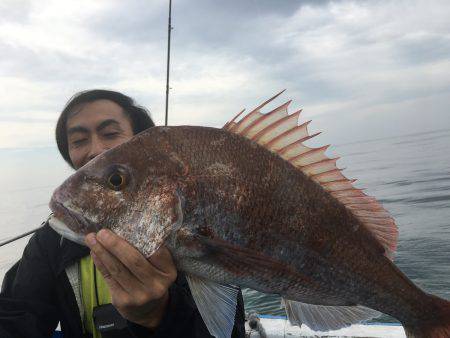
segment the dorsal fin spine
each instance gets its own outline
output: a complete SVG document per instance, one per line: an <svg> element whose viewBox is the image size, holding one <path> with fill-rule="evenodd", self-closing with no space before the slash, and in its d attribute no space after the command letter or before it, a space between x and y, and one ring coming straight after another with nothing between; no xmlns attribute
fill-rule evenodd
<svg viewBox="0 0 450 338"><path fill-rule="evenodd" d="M339 198L343 196L346 197L353 196L357 196L361 197L366 195L363 193L363 189L357 189L353 187L350 189L346 189L339 191L331 192L331 193L334 197L339 199Z"/></svg>
<svg viewBox="0 0 450 338"><path fill-rule="evenodd" d="M293 100L290 100L278 107L269 112L270 113L263 114L254 121L241 132L243 135L247 135L249 132L251 130L265 120L268 119L280 111L285 110L286 110L287 113L287 108L292 101Z"/></svg>
<svg viewBox="0 0 450 338"><path fill-rule="evenodd" d="M299 113L300 115L301 110L298 111L290 115L288 115L273 123L257 133L256 135L251 138L253 141L258 142L261 137L273 130L283 123L287 120L294 119L298 119ZM267 142L263 144L269 144L267 143L272 142L273 139L272 139ZM278 135L274 138L277 138L282 135L285 133Z"/></svg>
<svg viewBox="0 0 450 338"><path fill-rule="evenodd" d="M328 158L324 160L317 162L305 165L301 167L301 171L309 173L310 172L314 172L314 169L319 168L317 167L322 168L322 167L327 168L327 165L332 168L337 168L336 165L337 159L338 161L340 157L335 157L331 158ZM322 171L320 172L316 172L319 173L324 172Z"/></svg>
<svg viewBox="0 0 450 338"><path fill-rule="evenodd" d="M340 157L335 157L337 158L326 159L307 165L301 166L301 170L308 175L312 175L322 173L329 170L336 168L337 168L336 163L339 158Z"/></svg>
<svg viewBox="0 0 450 338"><path fill-rule="evenodd" d="M328 149L330 145L326 145L321 147L316 148L312 148L312 149L306 152L293 157L289 159L290 162L294 162L299 159L308 155L315 154L315 153L324 152Z"/></svg>
<svg viewBox="0 0 450 338"><path fill-rule="evenodd" d="M345 179L345 177L342 173L342 169L340 169L336 168L319 174L311 175L310 177L316 181L322 183L339 180L340 179Z"/></svg>
<svg viewBox="0 0 450 338"><path fill-rule="evenodd" d="M258 111L266 105L275 99L283 93L286 89L284 89L269 99L264 102L254 109L254 111Z"/></svg>
<svg viewBox="0 0 450 338"><path fill-rule="evenodd" d="M277 136L271 140L267 143L266 144L267 147L277 152L279 152L288 147L291 146L296 143L301 143L318 135L320 132L312 135L308 135L308 132L307 127L310 121L309 121L299 125L297 125L291 128ZM303 128L305 136L299 139L294 141L287 144L277 145L279 146L275 147L276 144L290 136L290 135L302 130ZM297 112L300 114L301 110Z"/></svg>
<svg viewBox="0 0 450 338"><path fill-rule="evenodd" d="M235 117L224 125L223 129L229 129L230 125L234 123L237 118L243 113L245 112L245 107L244 109L240 111L236 116L235 114Z"/></svg>
<svg viewBox="0 0 450 338"><path fill-rule="evenodd" d="M251 117L251 116L259 113L260 114L259 110L282 94L286 89L284 89L275 95L271 98L267 100L258 106L254 109L247 115L242 118L231 131L235 131L238 130L239 126L243 124L247 119Z"/></svg>
<svg viewBox="0 0 450 338"><path fill-rule="evenodd" d="M276 151L280 154L283 154L290 150L294 147L301 144L307 140L308 140L317 135L319 134L317 133L312 135L308 135L294 142L289 144L278 150ZM308 124L312 121L308 121L291 129L286 132L286 135L290 135L289 134L294 132L298 129L306 128L306 134L307 132L307 128ZM275 143L273 139L271 143ZM269 146L269 145L270 144L266 145Z"/></svg>
<svg viewBox="0 0 450 338"><path fill-rule="evenodd" d="M333 183L344 183L348 182L353 183L357 180L355 179L349 179L345 178L347 179L337 180L338 181L324 183L323 185L329 185Z"/></svg>
<svg viewBox="0 0 450 338"><path fill-rule="evenodd" d="M230 131L240 134L242 130L239 129L244 129L246 128L245 125L249 120L251 124L251 122L252 118L256 117L257 119L260 112L258 111L253 111L247 115L234 125L234 128ZM245 127L242 127L243 126Z"/></svg>
<svg viewBox="0 0 450 338"><path fill-rule="evenodd" d="M360 219L368 222L376 224L381 226L388 225L396 222L391 218L381 219L377 219L369 217L365 217L361 216ZM398 230L397 231L398 233Z"/></svg>

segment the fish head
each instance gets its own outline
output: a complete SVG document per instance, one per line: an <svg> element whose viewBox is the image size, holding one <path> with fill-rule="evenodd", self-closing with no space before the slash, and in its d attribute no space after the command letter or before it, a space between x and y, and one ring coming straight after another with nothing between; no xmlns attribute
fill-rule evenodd
<svg viewBox="0 0 450 338"><path fill-rule="evenodd" d="M183 200L177 185L184 170L183 165L171 151L163 132L154 129L136 136L129 141L105 152L92 160L67 179L64 183L55 190L50 202L53 216L50 220L50 225L63 236L80 244L84 244L84 236L92 232L97 232L103 228L109 229L125 239L147 257L159 248L170 234L180 227L183 217L182 210Z"/></svg>

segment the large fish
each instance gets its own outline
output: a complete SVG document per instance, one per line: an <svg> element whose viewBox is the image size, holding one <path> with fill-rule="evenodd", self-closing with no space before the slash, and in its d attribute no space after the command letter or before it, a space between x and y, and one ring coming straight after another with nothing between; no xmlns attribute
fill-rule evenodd
<svg viewBox="0 0 450 338"><path fill-rule="evenodd" d="M276 96L241 118L237 117L220 129L190 126L154 127L136 136L128 142L108 151L91 161L66 180L54 193L50 205L54 213L51 224L56 231L68 238L83 244L83 235L104 228L109 228L132 244L147 258L163 244L169 249L179 270L185 272L195 301L210 332L217 337L229 337L232 330L236 304L236 285L282 295L290 322L299 325L304 323L314 330L326 331L343 327L375 316L382 312L396 318L403 324L407 337L425 338L450 337L450 302L426 293L413 284L391 261L397 242L397 229L393 220L377 201L355 188L336 166L336 160L325 156L326 147L310 148L303 143L310 138L306 123L298 125L299 112L288 114L288 102L264 115L259 110Z"/></svg>

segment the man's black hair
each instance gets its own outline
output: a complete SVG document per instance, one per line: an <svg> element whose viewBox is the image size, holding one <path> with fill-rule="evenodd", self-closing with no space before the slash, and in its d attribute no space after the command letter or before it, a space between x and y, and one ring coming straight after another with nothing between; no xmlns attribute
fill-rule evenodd
<svg viewBox="0 0 450 338"><path fill-rule="evenodd" d="M66 162L73 168L73 164L70 159L68 148L68 141L66 124L69 117L75 107L81 104L88 103L98 100L108 100L114 102L123 108L124 112L130 119L134 135L144 130L154 126L154 123L149 115L148 111L143 107L136 105L133 99L121 93L115 91L94 89L94 90L83 91L76 94L70 99L61 113L56 126L56 140L59 151Z"/></svg>

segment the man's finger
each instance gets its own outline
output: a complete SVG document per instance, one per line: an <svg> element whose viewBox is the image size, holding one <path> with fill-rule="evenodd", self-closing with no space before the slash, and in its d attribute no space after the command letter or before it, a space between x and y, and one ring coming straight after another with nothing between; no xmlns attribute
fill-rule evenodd
<svg viewBox="0 0 450 338"><path fill-rule="evenodd" d="M142 291L128 290L123 288L109 273L104 265L101 261L95 254L96 253L91 252L91 256L98 270L101 272L110 291L111 299L112 303L125 319L127 317L126 310L130 305L133 306L136 298L143 294ZM135 292L135 294L132 293Z"/></svg>
<svg viewBox="0 0 450 338"><path fill-rule="evenodd" d="M103 271L107 274L108 279L112 279L121 286L123 290L129 293L143 290L143 284L137 279L133 275L124 264L112 254L98 241L97 240L97 236L90 234L86 236L86 242L96 257L97 260L102 266Z"/></svg>
<svg viewBox="0 0 450 338"><path fill-rule="evenodd" d="M167 248L163 246L158 249L148 260L152 265L158 269L167 273L172 273L172 269L176 268L175 267L172 256L170 252Z"/></svg>
<svg viewBox="0 0 450 338"><path fill-rule="evenodd" d="M139 251L126 241L108 230L103 229L98 233L97 237L101 244L126 266L144 285L148 285L148 283L158 277L162 277L165 278L169 276L167 272L152 265Z"/></svg>
<svg viewBox="0 0 450 338"><path fill-rule="evenodd" d="M99 270L103 277L111 292L112 293L120 294L121 293L126 293L126 291L113 279L111 275L107 269L103 264L100 259L96 256L94 252L91 251L91 256L96 268Z"/></svg>

